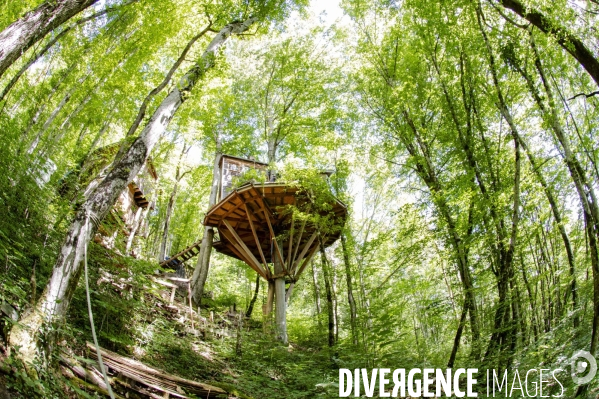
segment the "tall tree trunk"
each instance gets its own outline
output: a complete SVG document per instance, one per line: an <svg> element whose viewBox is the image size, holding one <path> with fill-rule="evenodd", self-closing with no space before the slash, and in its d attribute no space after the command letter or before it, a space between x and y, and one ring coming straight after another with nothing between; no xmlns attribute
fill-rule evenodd
<svg viewBox="0 0 599 399"><path fill-rule="evenodd" d="M250 318L252 314L254 306L258 296L260 287L260 280L261 278L259 274L258 275L257 273L254 293L247 310L246 313L246 318Z"/></svg>
<svg viewBox="0 0 599 399"><path fill-rule="evenodd" d="M333 347L335 344L335 320L334 311L333 296L330 278L331 278L330 273L328 262L325 251L321 243L320 249L321 255L321 262L323 270L327 303L328 323L328 343L329 347Z"/></svg>
<svg viewBox="0 0 599 399"><path fill-rule="evenodd" d="M542 101L536 100L543 113L543 117L548 121L553 132L563 151L565 163L569 171L581 203L590 253L592 270L594 295L593 302L593 327L590 348L590 353L595 353L599 339L599 250L598 246L599 234L599 206L594 186L589 180L586 172L572 149L566 132L560 124L552 88L547 80L546 75L533 39L531 43L535 56L535 65L547 96L548 106Z"/></svg>
<svg viewBox="0 0 599 399"><path fill-rule="evenodd" d="M520 195L521 157L518 130L506 102L498 79L495 59L485 30L482 21L482 10L477 8L477 19L480 31L486 47L493 82L497 96L500 113L509 126L514 143L514 169L513 200L510 231L508 233L503 221L500 221L498 215L494 215L495 222L497 227L498 251L499 258L497 274L498 278L497 284L499 297L495 316L494 327L485 357L492 356L494 350L509 349L507 360L509 365L515 349L511 346L514 341L517 327L517 321L512 319L510 314L511 306L510 284L514 276L513 268L515 248L520 217ZM505 240L509 240L506 246Z"/></svg>
<svg viewBox="0 0 599 399"><path fill-rule="evenodd" d="M352 337L352 341L354 345L358 345L357 322L357 309L356 304L353 293L353 288L350 259L345 236L343 233L340 238L341 240L343 255L345 266L346 277L348 296L348 302L350 309L350 321Z"/></svg>
<svg viewBox="0 0 599 399"><path fill-rule="evenodd" d="M456 358L460 343L462 334L466 319L469 309L466 303L466 297L463 306L461 315L455 337L454 338L454 342L448 363L446 368L453 368L454 363Z"/></svg>
<svg viewBox="0 0 599 399"><path fill-rule="evenodd" d="M316 312L316 317L319 327L320 327L322 323L321 324L320 314L322 313L320 297L320 289L318 283L317 270L315 266L314 265L314 261L311 261L312 276L313 282L315 300Z"/></svg>
<svg viewBox="0 0 599 399"><path fill-rule="evenodd" d="M204 232L197 263L191 281L193 298L196 304L200 305L210 265L210 258L214 236L214 232L212 227L206 226ZM209 201L209 208L215 205L217 200L221 176L220 175L220 162L222 155L220 137L217 131L217 136L215 136L216 144L216 148L213 169L213 176Z"/></svg>
<svg viewBox="0 0 599 399"><path fill-rule="evenodd" d="M167 204L166 212L160 247L158 258L158 261L161 262L165 260L169 231L171 215L174 207L175 197L177 193L178 183L180 182L175 181L169 200Z"/></svg>
<svg viewBox="0 0 599 399"><path fill-rule="evenodd" d="M178 186L180 182L187 172L187 171L182 173L180 168L183 158L187 153L189 149L185 143L184 143L178 162L176 169L175 180L167 206L162 237L159 256L157 261L161 262L165 259L166 255L166 250L169 232L170 222L175 202L175 198L177 194Z"/></svg>
<svg viewBox="0 0 599 399"><path fill-rule="evenodd" d="M433 196L435 205L447 226L448 238L454 250L458 271L463 287L466 299L465 303L469 310L471 332L473 345L472 354L475 359L479 357L479 349L478 345L480 337L478 315L469 263L467 246L463 239L458 232L456 225L456 221L452 215L446 198L441 193L445 190L437 176L436 170L429 155L428 143L422 138L418 128L408 112L404 108L403 115L414 137L401 137L405 146L411 157L417 161L416 168L419 177L423 180Z"/></svg>
<svg viewBox="0 0 599 399"><path fill-rule="evenodd" d="M144 209L140 207L137 211L133 222L129 236L127 240L125 252L127 254L129 254L133 245L134 240L138 230L140 226L143 222L145 220L145 216L148 211L149 207Z"/></svg>
<svg viewBox="0 0 599 399"><path fill-rule="evenodd" d="M4 29L0 34L0 76L26 51L35 43L45 37L48 33L68 20L83 10L97 2L99 0L52 0L44 3L26 14L21 18Z"/></svg>
<svg viewBox="0 0 599 399"><path fill-rule="evenodd" d="M523 138L519 135L519 140L522 147L525 151L534 172L544 190L552 211L555 221L563 241L567 256L571 281L570 286L570 291L572 299L572 310L576 312L578 307L577 288L577 284L575 272L575 260L569 237L566 231L558 204L554 194L554 190L546 180L543 175L540 167L534 155ZM537 104L543 112L547 112L545 105L536 88L530 76L517 65L516 69L525 80L534 99ZM573 323L574 327L578 327L580 320L579 315L576 313L573 318Z"/></svg>
<svg viewBox="0 0 599 399"><path fill-rule="evenodd" d="M23 315L19 322L12 330L10 343L12 347L20 346L19 353L24 361L31 363L37 356L37 342L41 327L64 318L82 270L81 263L84 249L97 230L100 222L108 213L121 193L137 174L147 159L151 151L177 111L186 99L197 82L205 76L205 71L213 66L216 52L231 34L238 34L247 30L256 20L252 17L243 22L236 22L226 25L213 39L196 64L184 75L179 84L175 86L158 106L138 138L134 140L121 159L116 160L106 177L87 197L68 228L66 237L61 248L50 279L36 306ZM90 223L88 229L83 229L88 219Z"/></svg>
<svg viewBox="0 0 599 399"><path fill-rule="evenodd" d="M591 50L587 48L583 42L565 27L561 25L557 19L549 18L539 11L525 5L517 0L498 0L503 7L510 9L545 33L553 37L561 47L573 56L578 62L589 74L595 82L599 85L599 60L596 58Z"/></svg>
<svg viewBox="0 0 599 399"><path fill-rule="evenodd" d="M124 6L137 2L138 0L131 0L113 8L107 8L91 15L80 19L62 30L51 39L46 44L41 50L35 52L35 53L26 64L22 66L20 70L15 74L4 88L0 94L0 101L4 98L25 72L64 36L74 28L90 21L98 18L110 12L112 12Z"/></svg>

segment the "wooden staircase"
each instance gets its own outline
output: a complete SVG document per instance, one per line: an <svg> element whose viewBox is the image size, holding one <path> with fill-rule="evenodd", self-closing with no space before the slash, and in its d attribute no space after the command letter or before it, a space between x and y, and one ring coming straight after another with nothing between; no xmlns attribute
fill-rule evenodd
<svg viewBox="0 0 599 399"><path fill-rule="evenodd" d="M200 247L202 240L199 240L186 248L180 252L168 259L167 259L160 263L160 267L167 268L176 268L177 264L182 263L199 254L200 250Z"/></svg>

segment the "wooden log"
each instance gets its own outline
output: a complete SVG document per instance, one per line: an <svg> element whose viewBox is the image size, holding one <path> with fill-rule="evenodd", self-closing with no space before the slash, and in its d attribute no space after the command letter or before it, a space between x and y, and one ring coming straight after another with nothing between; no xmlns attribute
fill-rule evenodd
<svg viewBox="0 0 599 399"><path fill-rule="evenodd" d="M108 350L101 348L101 353L104 361L107 367L137 382L145 385L153 389L163 392L167 392L172 396L182 398L186 398L185 391L207 398L211 398L226 394L224 390L217 387L168 374L160 370L155 369L135 360L122 356ZM88 341L87 346L94 350L95 346ZM95 357L95 352L90 353Z"/></svg>

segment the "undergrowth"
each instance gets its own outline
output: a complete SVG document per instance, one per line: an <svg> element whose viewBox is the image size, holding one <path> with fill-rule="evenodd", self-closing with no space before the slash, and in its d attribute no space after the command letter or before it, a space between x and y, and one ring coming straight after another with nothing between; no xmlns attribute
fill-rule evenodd
<svg viewBox="0 0 599 399"><path fill-rule="evenodd" d="M274 335L257 320L246 320L239 331L227 316L229 297L215 298L210 302L211 308L201 309L201 323L196 320L196 332L192 331L185 313L186 304L184 296L176 296L181 311L175 313L167 307L170 289L161 286L151 279L156 265L148 262L121 256L98 245L91 243L89 261L91 298L99 344L104 348L141 361L150 366L178 376L219 386L235 397L248 399L332 397L338 391L333 382L336 378L337 371L329 350L321 347L321 337L308 335L286 348L275 342ZM13 398L58 398L101 397L98 393L74 383L61 374L57 355L38 368L37 377L28 374L15 358L5 356L1 359L0 382L6 386ZM66 321L60 326L57 353L68 352L82 358L90 357L85 343L92 340L83 281L79 282ZM241 334L240 354L237 346L238 334ZM214 316L214 323L209 322L211 311Z"/></svg>

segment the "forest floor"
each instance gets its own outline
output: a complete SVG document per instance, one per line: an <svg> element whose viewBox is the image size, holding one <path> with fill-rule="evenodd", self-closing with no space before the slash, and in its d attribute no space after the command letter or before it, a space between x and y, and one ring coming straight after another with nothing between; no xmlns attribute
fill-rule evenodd
<svg viewBox="0 0 599 399"><path fill-rule="evenodd" d="M337 397L338 391L336 383L338 373L333 354L326 346L326 338L308 337L302 342L292 342L286 347L275 342L270 322L261 320L260 308L256 310L253 319L240 318L240 314L213 300L198 313L192 312L195 326L191 327L187 290L179 289L171 306L170 301L171 289L156 282L158 276L151 273L135 273L153 267L146 262L127 259L108 252L104 248L96 247L91 252L97 266L90 277L92 304L99 343L101 347L172 375L222 388L233 398L293 398ZM72 304L67 322L61 326L61 336L49 367L39 367L41 379L36 381L27 376L13 359L4 357L4 374L0 371L0 386L5 385L9 390L0 390L0 398L63 397L106 397L92 384L83 384L65 366L65 358L78 360L80 366L90 370L95 364L95 356L86 343L92 341L84 289L80 283ZM111 384L122 397L145 397L125 388L127 381ZM110 370L110 378L117 379L122 376Z"/></svg>

